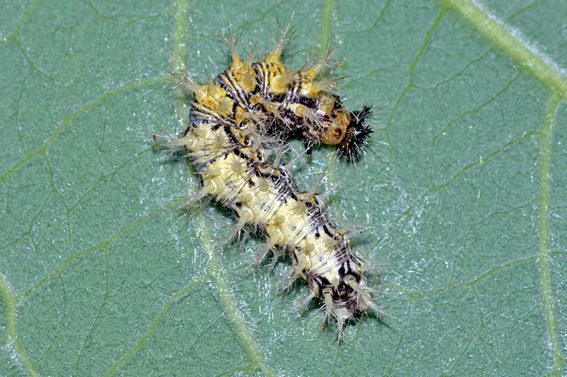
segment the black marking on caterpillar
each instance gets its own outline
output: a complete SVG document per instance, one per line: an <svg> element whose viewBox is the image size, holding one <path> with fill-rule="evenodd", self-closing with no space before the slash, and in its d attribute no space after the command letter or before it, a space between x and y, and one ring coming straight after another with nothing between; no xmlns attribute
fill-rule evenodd
<svg viewBox="0 0 567 377"><path fill-rule="evenodd" d="M374 291L368 284L364 273L368 266L351 251L348 236L330 220L322 200L313 193L299 190L290 172L280 164L281 152L274 157L270 148L275 144L281 145L289 134L297 134L304 138L307 144L324 144L337 145L338 155L353 161L360 156L365 141L372 131L364 122L370 111L369 107L350 113L343 106L338 96L323 89L335 89L338 79L328 78L317 82L317 75L329 64L336 49L332 50L310 67L291 71L283 64L280 58L285 42L293 33L289 24L284 32L280 27L275 48L263 61L253 62L254 50L244 62L237 51L238 41L229 32L224 41L231 49L232 63L223 73L203 84L196 83L182 67L174 75L179 84L194 94L189 115L188 128L167 144L172 148L184 148L195 169L201 176L203 188L198 197L211 196L236 213L238 231L247 226L264 233L267 241L261 257L271 250L284 252L292 257L295 277L303 277L312 286L307 301L315 297L322 301L327 318L334 317L341 329L345 321L358 318L367 311L382 312L372 298Z"/></svg>

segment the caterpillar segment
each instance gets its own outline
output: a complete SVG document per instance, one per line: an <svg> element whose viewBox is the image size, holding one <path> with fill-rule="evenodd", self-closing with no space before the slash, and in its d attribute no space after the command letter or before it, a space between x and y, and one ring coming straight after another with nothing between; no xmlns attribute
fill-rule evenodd
<svg viewBox="0 0 567 377"><path fill-rule="evenodd" d="M284 251L291 256L296 276L302 276L312 286L310 295L321 300L327 317L334 318L341 329L345 321L356 318L369 311L381 311L372 299L373 291L369 286L365 274L365 263L352 252L348 237L330 220L323 202L316 196L298 189L290 171L279 163L279 158L274 158L266 141L288 133L299 134L310 142L334 145L338 146L338 154L349 159L356 159L363 150L363 143L372 131L364 122L371 110L367 107L357 112L350 112L345 109L338 96L325 90L333 87L337 80L327 79L316 81L320 73L329 64L336 49L310 67L291 72L280 60L286 40L293 34L289 24L285 31L279 31L275 49L262 61L253 63L253 52L243 61L237 50L238 42L230 33L224 38L232 53L232 64L214 79L209 78L207 83L197 84L182 67L177 75L180 85L193 93L194 97L189 116L188 128L172 144L183 146L203 182L203 192L235 211L239 227L250 226L262 231L266 237L266 251L273 248Z"/></svg>

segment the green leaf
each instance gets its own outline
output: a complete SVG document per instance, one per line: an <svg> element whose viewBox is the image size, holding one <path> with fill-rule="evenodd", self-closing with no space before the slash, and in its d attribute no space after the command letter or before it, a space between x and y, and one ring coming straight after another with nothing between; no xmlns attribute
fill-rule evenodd
<svg viewBox="0 0 567 377"><path fill-rule="evenodd" d="M2 4L0 18L0 130L3 142L0 161L0 376L194 376L241 375L340 376L567 375L567 283L567 103L567 35L565 2L486 0L481 8L465 0L424 1L250 2L79 1L21 0ZM279 279L290 267L288 260L249 269L262 245L261 236L230 244L226 241L235 224L231 214L210 202L177 211L200 185L187 162L152 147L156 125L168 132L177 132L185 115L179 94L167 80L172 64L168 54L184 60L190 73L203 82L207 71L216 75L229 64L228 48L217 40L226 24L245 38L242 50L268 52L279 21L286 24L294 11L293 25L298 28L297 38L288 44L286 59L298 67L330 45L342 44L336 56L341 61L345 103L349 110L374 105L372 147L355 166L337 160L331 149L319 148L311 161L300 159L294 173L301 188L313 187L324 174L323 189L333 191L328 210L339 225L365 231L354 237L353 248L368 261L381 265L369 278L382 293L375 299L388 313L381 321L372 315L346 327L340 344L334 326L321 328L323 316L315 303L305 310L295 306L309 289L303 282L282 293ZM301 153L301 144L294 144L293 155Z"/></svg>

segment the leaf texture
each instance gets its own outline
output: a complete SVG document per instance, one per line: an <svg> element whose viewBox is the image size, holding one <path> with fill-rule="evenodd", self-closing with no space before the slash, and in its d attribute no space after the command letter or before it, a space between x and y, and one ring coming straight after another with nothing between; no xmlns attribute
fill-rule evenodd
<svg viewBox="0 0 567 377"><path fill-rule="evenodd" d="M0 376L217 376L221 375L350 376L557 376L567 375L567 221L567 71L567 3L560 1L492 0L481 3L458 0L276 2L270 1L88 1L23 0L2 4L0 18L0 126L3 144L0 161ZM181 155L168 156L152 146L157 127L173 134L182 128L187 97L174 90L166 72L174 66L168 55L186 62L187 70L201 82L225 69L230 61L228 48L217 40L227 24L245 39L240 51L270 51L279 21L286 24L293 14L298 37L287 45L285 60L297 68L329 46L341 45L336 55L342 66L336 73L349 76L340 83L345 104L351 111L372 104L373 142L365 156L353 166L337 160L331 149L319 148L311 160L299 157L294 173L301 189L323 182L319 192L330 191L329 208L334 221L353 232L353 248L367 260L380 266L369 278L382 292L376 300L388 314L380 320L372 315L346 327L340 344L333 326L321 326L323 316L315 302L307 308L296 307L309 287L299 282L283 292L280 279L291 266L286 260L250 268L262 246L262 236L254 235L238 242L227 242L235 223L232 215L213 203L203 202L187 210L180 210L201 184ZM293 142L292 157L302 153L301 143Z"/></svg>

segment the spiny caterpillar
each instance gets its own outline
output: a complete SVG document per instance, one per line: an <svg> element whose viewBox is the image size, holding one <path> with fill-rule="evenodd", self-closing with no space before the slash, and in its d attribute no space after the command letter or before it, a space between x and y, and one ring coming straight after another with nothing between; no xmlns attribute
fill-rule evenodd
<svg viewBox="0 0 567 377"><path fill-rule="evenodd" d="M231 49L232 64L213 80L208 74L208 83L198 84L182 66L174 75L178 84L194 94L189 115L188 128L168 143L171 148L184 148L194 167L201 177L203 187L198 197L211 196L236 213L238 232L247 226L266 235L266 245L259 257L260 261L270 250L278 256L281 251L292 257L294 271L293 278L302 277L310 283L311 289L306 301L316 298L322 300L327 319L334 317L341 329L346 320L358 318L368 310L381 311L372 298L374 291L368 284L364 273L367 268L364 262L351 251L348 235L331 222L321 197L298 189L290 171L280 163L284 150L276 146L285 145L288 136L294 134L304 138L309 148L314 144L336 144L338 155L354 161L363 151L363 143L372 131L363 123L370 110L367 106L357 112L348 112L343 106L339 97L324 89L334 89L338 80L330 77L319 82L316 77L330 62L335 50L329 50L325 57L308 68L304 67L294 71L287 68L281 61L281 54L285 43L294 32L289 25L283 33L280 25L275 48L263 61L253 62L253 50L245 62L238 53L238 42L229 31L224 41Z"/></svg>

